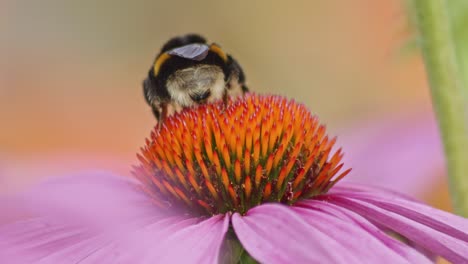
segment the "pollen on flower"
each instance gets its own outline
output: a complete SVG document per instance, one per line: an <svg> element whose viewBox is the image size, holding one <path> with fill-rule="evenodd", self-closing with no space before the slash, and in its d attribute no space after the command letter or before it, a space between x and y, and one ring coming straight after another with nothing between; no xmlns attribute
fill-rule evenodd
<svg viewBox="0 0 468 264"><path fill-rule="evenodd" d="M138 156L141 165L134 167L133 173L141 183L141 187L152 199L156 205L164 208L174 206L185 208L192 213L209 215L230 212L246 213L248 209L265 202L278 202L288 204L325 193L338 181L348 173L350 169L340 173L343 166L341 149L332 151L336 138L330 139L325 132L325 126L319 124L318 119L303 105L279 96L264 96L251 94L239 100L214 103L188 109L168 118L160 128L156 127Z"/></svg>

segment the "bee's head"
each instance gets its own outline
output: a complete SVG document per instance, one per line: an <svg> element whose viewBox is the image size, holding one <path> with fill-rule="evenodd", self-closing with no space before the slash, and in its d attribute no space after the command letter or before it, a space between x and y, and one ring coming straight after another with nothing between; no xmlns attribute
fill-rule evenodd
<svg viewBox="0 0 468 264"><path fill-rule="evenodd" d="M222 99L225 92L225 76L221 68L217 65L203 64L196 64L189 67L183 68L176 71L169 76L166 81L166 86L171 97L177 103L184 107L195 105Z"/></svg>

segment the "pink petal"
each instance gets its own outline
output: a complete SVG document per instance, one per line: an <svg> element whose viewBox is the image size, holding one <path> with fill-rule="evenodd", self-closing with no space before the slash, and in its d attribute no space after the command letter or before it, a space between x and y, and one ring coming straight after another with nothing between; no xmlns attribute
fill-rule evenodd
<svg viewBox="0 0 468 264"><path fill-rule="evenodd" d="M42 218L32 219L33 220L24 221L3 227L0 231L0 259L8 259L9 263L38 263L36 262L52 263L43 260L52 254L58 254L63 255L62 261L65 259L77 262L107 241L107 239L101 242L101 237L83 228L75 226L68 226L57 223ZM87 243L75 251L66 253L70 248L80 246L83 241Z"/></svg>
<svg viewBox="0 0 468 264"><path fill-rule="evenodd" d="M16 197L2 196L0 194L0 226L7 223L13 222L16 220L24 218L26 212L20 208L18 208Z"/></svg>
<svg viewBox="0 0 468 264"><path fill-rule="evenodd" d="M100 247L94 248L93 252L87 256L82 261L82 263L104 263L110 259L114 262L123 263L142 263L144 255L146 254L162 241L171 233L189 226L197 224L198 219L192 218L185 219L182 217L171 217L137 226L131 232L127 232L119 236L115 236L112 240Z"/></svg>
<svg viewBox="0 0 468 264"><path fill-rule="evenodd" d="M359 187L355 185L341 184L341 186L336 186L330 192L330 194L367 201L387 210L411 217L414 220L427 225L444 233L448 233L464 241L468 241L468 219L440 210L433 208L415 200L394 192L363 186ZM446 224L450 222L450 226Z"/></svg>
<svg viewBox="0 0 468 264"><path fill-rule="evenodd" d="M335 193L331 192L326 198L327 201L351 210L379 224L404 236L415 243L428 250L442 256L448 260L455 263L468 262L468 220L433 208L417 202L412 201L387 193L378 193L377 189L375 193L362 191L358 192L351 190L346 195L343 191Z"/></svg>
<svg viewBox="0 0 468 264"><path fill-rule="evenodd" d="M318 200L306 200L297 204L297 206L315 209L342 219L348 222L352 222L360 226L364 230L376 238L380 240L392 250L401 255L410 261L410 263L423 263L428 261L424 256L429 258L431 262L437 257L427 251L419 252L413 248L391 237L385 233L379 228L365 218L358 214L345 208L340 207L336 205Z"/></svg>
<svg viewBox="0 0 468 264"><path fill-rule="evenodd" d="M133 156L127 156L103 153L99 154L95 153L63 152L52 153L44 153L28 156L8 155L5 153L0 153L0 193L14 193L41 180L48 179L62 175L67 175L81 171L99 169L114 172L123 175L130 175L130 168L129 164L135 160Z"/></svg>
<svg viewBox="0 0 468 264"><path fill-rule="evenodd" d="M218 260L220 248L229 225L229 217L218 215L205 220L186 216L169 216L160 212L136 186L132 180L101 173L93 173L85 175L63 178L44 184L21 197L23 208L40 207L32 212L39 217L5 226L0 229L0 259L7 259L13 263L61 263L65 260L69 263L151 263L169 261L189 263L216 263Z"/></svg>
<svg viewBox="0 0 468 264"><path fill-rule="evenodd" d="M253 258L262 263L313 263L326 262L332 258L336 263L346 263L346 257L339 254L334 257L327 249L327 247L332 248L338 252L341 247L338 243L330 239L324 234L313 228L307 223L296 213L289 208L282 205L274 204L264 204L249 210L246 216L242 216L237 213L233 215L232 222L234 230L241 243L247 251Z"/></svg>
<svg viewBox="0 0 468 264"><path fill-rule="evenodd" d="M412 196L390 189L382 187L377 187L369 185L363 184L359 184L344 182L339 182L338 184L333 186L329 193L346 195L355 195L355 193L370 193L374 195L382 194L383 195L388 195L401 198L407 200L418 202L420 202Z"/></svg>
<svg viewBox="0 0 468 264"><path fill-rule="evenodd" d="M74 224L76 223L81 224L84 222L95 225L99 228L113 228L114 224L119 225L142 217L155 216L159 214L148 198L139 188L136 182L130 178L116 176L106 172L100 171L91 171L70 176L54 179L39 185L26 192L20 194L18 198L17 206L33 215L52 217L56 219L60 219L61 223Z"/></svg>
<svg viewBox="0 0 468 264"><path fill-rule="evenodd" d="M177 231L169 235L158 244L154 244L145 259L149 263L153 263L157 260L160 263L218 263L220 254L220 249L229 226L229 216L216 215L197 224Z"/></svg>
<svg viewBox="0 0 468 264"><path fill-rule="evenodd" d="M444 173L444 157L436 124L433 115L413 115L409 117L388 118L382 119L386 121L370 122L358 126L353 130L340 135L338 143L342 146L345 152L344 161L345 165L353 168L352 177L346 177L346 181L365 183L400 191L409 194L421 195L435 184L437 179Z"/></svg>
<svg viewBox="0 0 468 264"><path fill-rule="evenodd" d="M408 257L395 251L377 237L367 231L352 221L344 221L339 218L320 211L306 208L287 207L279 204L265 204L252 209L244 216L235 213L232 221L235 232L245 249L258 261L268 263L395 263L413 263L410 261L416 259L421 263L431 263L427 258L414 251L412 256Z"/></svg>
<svg viewBox="0 0 468 264"><path fill-rule="evenodd" d="M14 263L61 263L65 260L69 263L152 263L159 261L161 257L174 257L176 260L178 256L174 256L167 252L163 252L157 257L144 260L144 256L151 254L169 239L172 234L187 229L193 229L200 225L198 217L186 219L179 217L171 217L158 220L154 219L146 219L140 223L125 227L120 233L98 232L81 227L73 226L62 226L58 223L49 224L43 219L38 219L9 226L7 231L0 232L0 246L3 256L0 252L0 256ZM182 252L191 251L193 247L186 247L178 243L174 248ZM216 257L219 251L207 252L200 252L206 257L211 255ZM208 243L205 241L200 241L201 246Z"/></svg>

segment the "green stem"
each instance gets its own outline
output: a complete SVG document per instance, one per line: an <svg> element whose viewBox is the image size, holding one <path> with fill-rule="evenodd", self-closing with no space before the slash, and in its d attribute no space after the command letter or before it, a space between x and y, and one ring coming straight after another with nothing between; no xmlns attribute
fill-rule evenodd
<svg viewBox="0 0 468 264"><path fill-rule="evenodd" d="M258 264L258 262L253 259L243 247L237 237L232 228L231 228L226 235L221 251L222 253L220 263L227 264Z"/></svg>
<svg viewBox="0 0 468 264"><path fill-rule="evenodd" d="M450 23L446 0L414 0L417 20L424 60L429 80L433 102L443 140L447 163L451 194L456 212L461 215L468 217L468 134L466 114L463 98L463 85L458 72L453 41L450 29Z"/></svg>

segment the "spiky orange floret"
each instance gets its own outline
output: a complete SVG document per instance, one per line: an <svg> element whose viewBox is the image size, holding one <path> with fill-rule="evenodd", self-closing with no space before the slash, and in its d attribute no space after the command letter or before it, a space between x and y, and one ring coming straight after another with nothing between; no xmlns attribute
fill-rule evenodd
<svg viewBox="0 0 468 264"><path fill-rule="evenodd" d="M241 99L227 103L220 102L187 109L167 119L160 128L155 128L138 158L142 164L134 168L134 174L142 183L142 187L159 207L182 206L193 212L202 212L206 214L213 214L237 211L244 214L250 208L265 202L279 202L288 204L327 192L335 183L346 175L350 170L339 173L343 165L340 161L343 155L340 149L333 153L331 152L337 138L329 139L325 132L325 127L318 123L317 117L313 116L305 106L279 96L264 96L251 94Z"/></svg>

